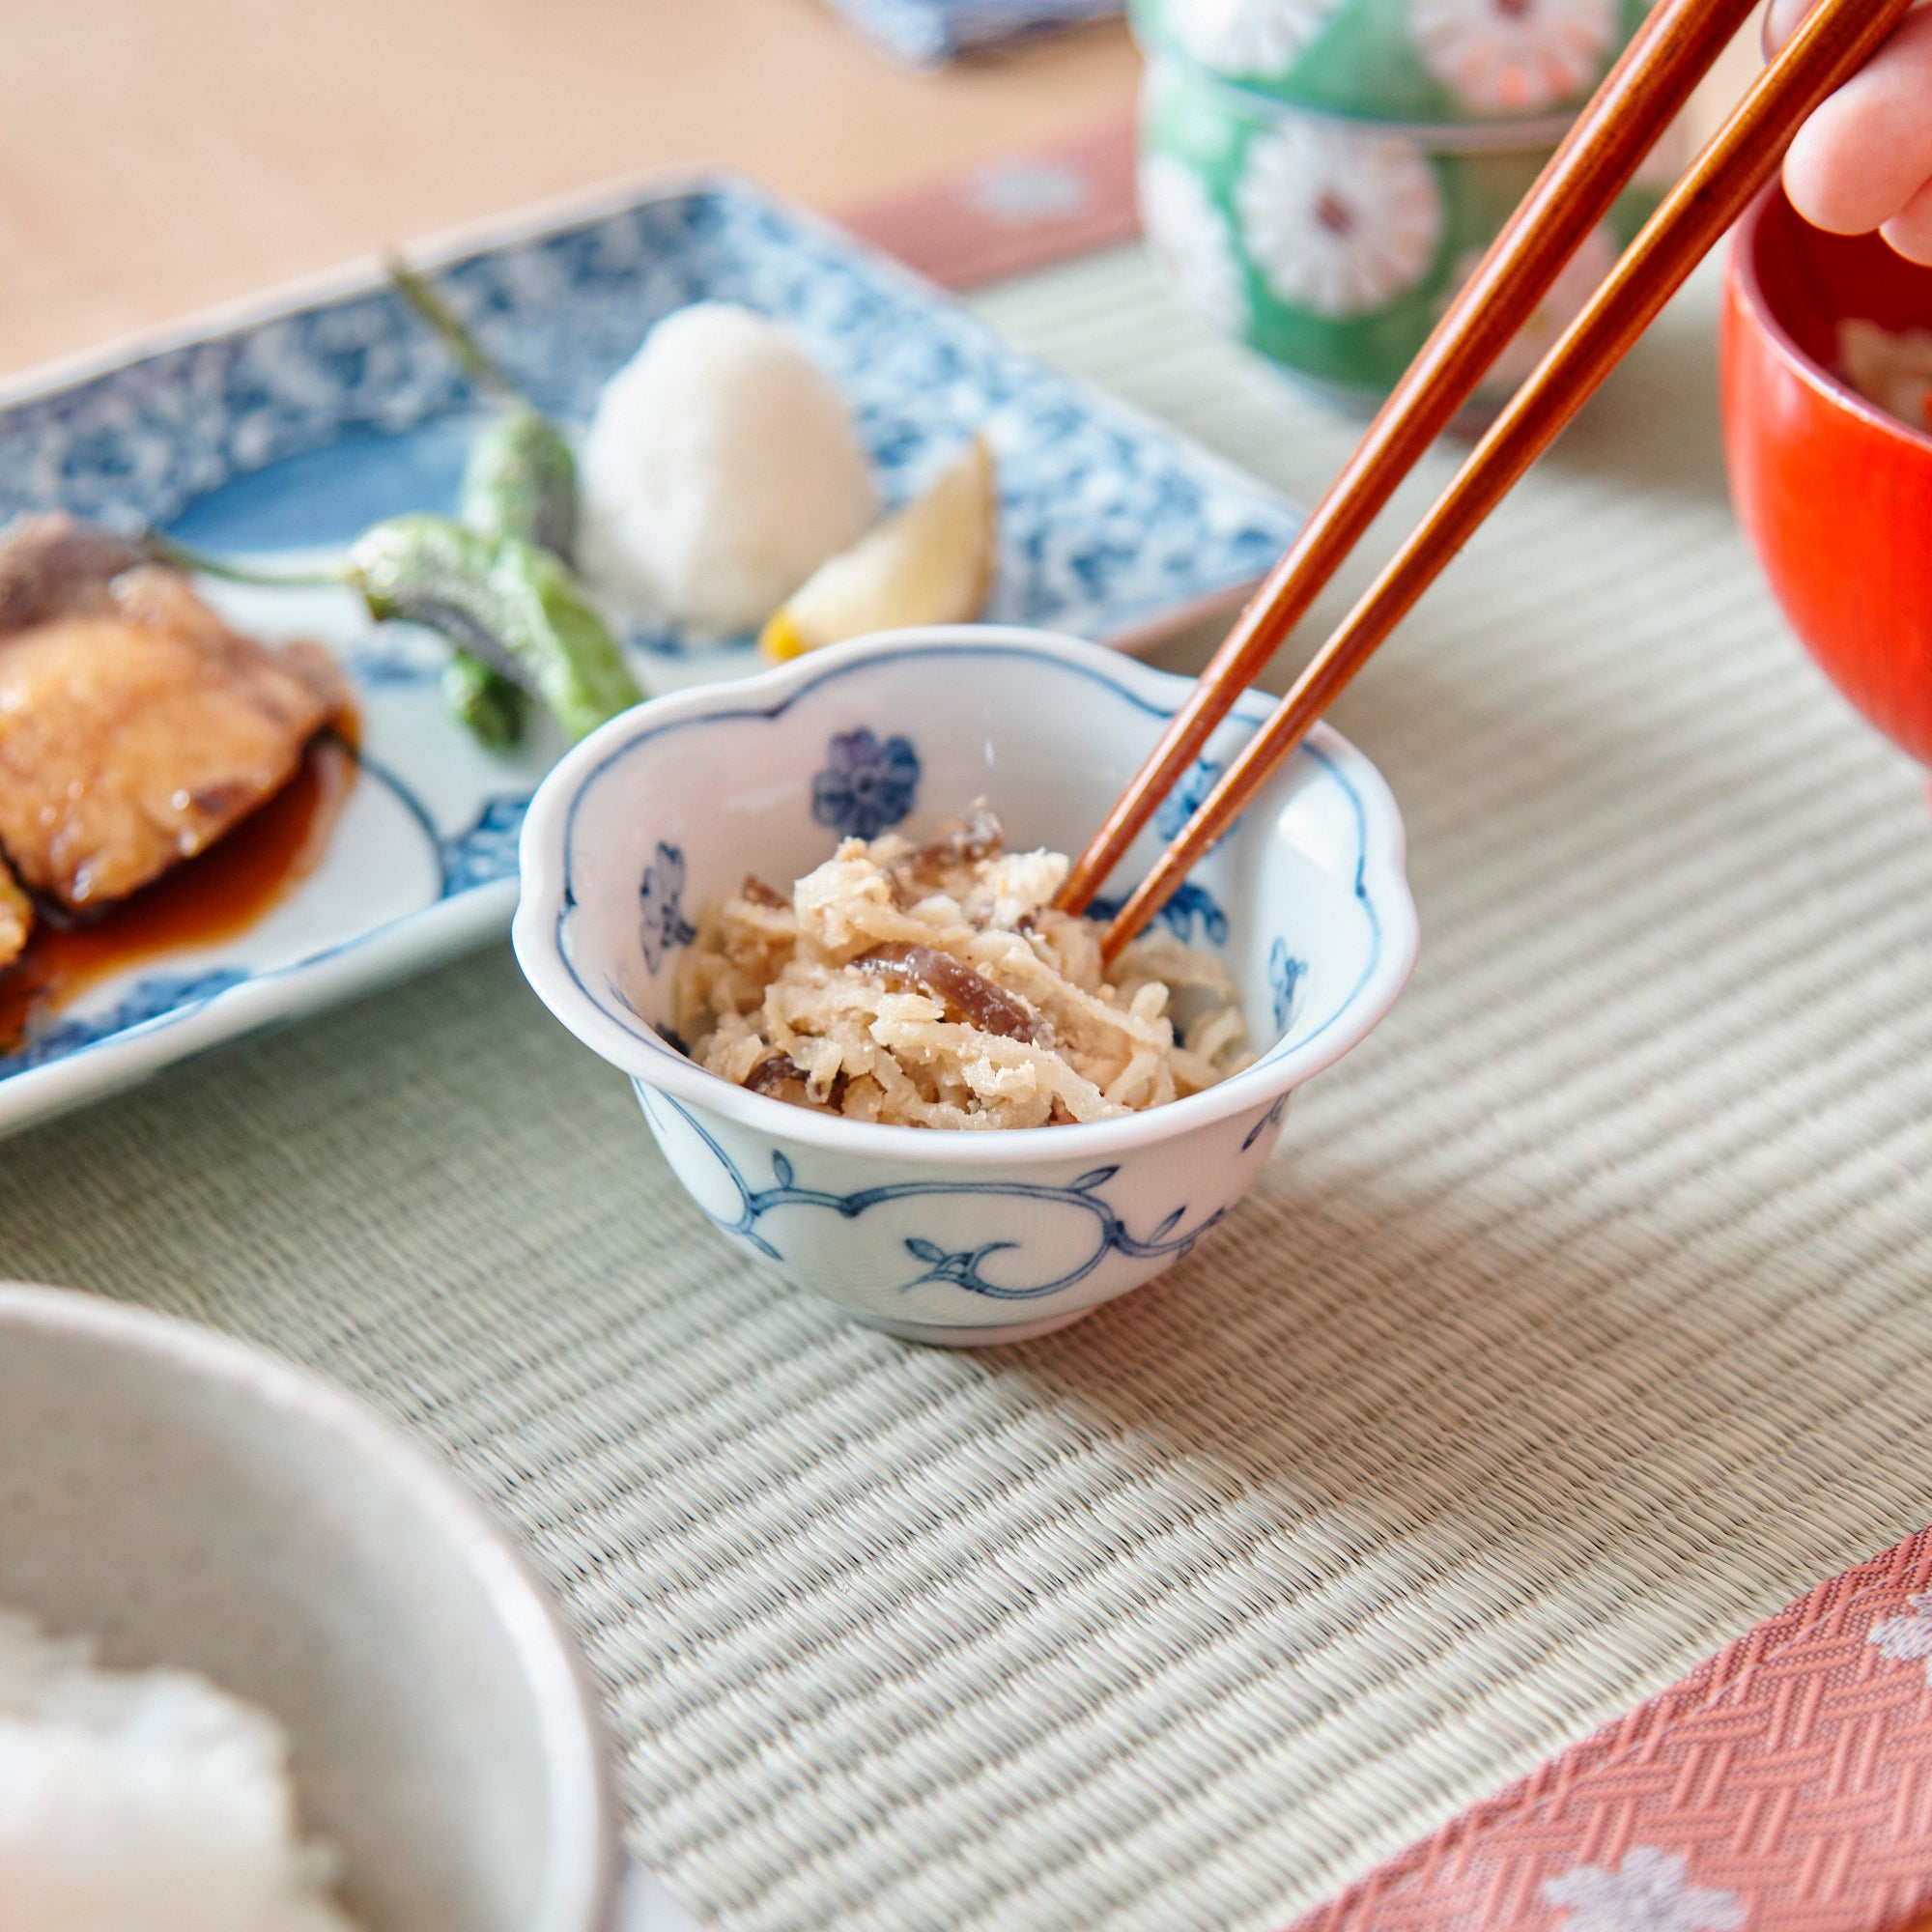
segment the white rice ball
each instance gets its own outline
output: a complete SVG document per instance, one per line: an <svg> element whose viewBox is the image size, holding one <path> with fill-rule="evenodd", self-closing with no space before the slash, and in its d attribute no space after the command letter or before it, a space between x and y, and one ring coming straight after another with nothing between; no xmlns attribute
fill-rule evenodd
<svg viewBox="0 0 1932 1932"><path fill-rule="evenodd" d="M673 312L655 326L637 355L607 384L582 452L579 557L588 581L613 601L638 613L718 636L760 625L825 559L850 546L877 520L880 505L868 465L841 394L781 327L727 302L700 302Z"/></svg>

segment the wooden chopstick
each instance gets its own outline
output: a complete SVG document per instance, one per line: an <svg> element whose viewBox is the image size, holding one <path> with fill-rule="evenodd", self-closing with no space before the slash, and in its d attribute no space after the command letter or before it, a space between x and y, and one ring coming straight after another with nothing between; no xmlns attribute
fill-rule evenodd
<svg viewBox="0 0 1932 1932"><path fill-rule="evenodd" d="M1314 658L1266 722L1238 753L1202 805L1122 906L1103 939L1103 954L1110 959L1153 917L1205 851L1219 838L1514 483L1554 438L1774 173L1803 119L1882 44L1912 0L1823 0L1686 173L1587 305L1497 418L1433 509Z"/></svg>
<svg viewBox="0 0 1932 1932"><path fill-rule="evenodd" d="M1236 621L1183 705L1073 867L1056 901L1064 910L1082 912L1243 691L1261 672L1417 461L1464 406L1500 353L1528 322L1555 277L1597 225L1752 10L1753 0L1665 0L1651 13L1364 433L1360 443Z"/></svg>

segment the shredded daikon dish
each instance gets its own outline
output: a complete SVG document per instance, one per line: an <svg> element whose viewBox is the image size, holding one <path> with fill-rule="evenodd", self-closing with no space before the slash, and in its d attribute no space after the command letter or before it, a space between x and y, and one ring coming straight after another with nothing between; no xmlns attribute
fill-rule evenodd
<svg viewBox="0 0 1932 1932"><path fill-rule="evenodd" d="M693 1059L724 1079L802 1106L875 1122L961 1129L1008 1128L1109 1120L1211 1087L1254 1060L1233 984L1217 960L1166 934L1141 939L1103 967L1099 924L1051 907L1069 862L1052 851L1007 852L999 819L982 803L922 845L891 833L867 842L852 838L785 895L755 878L704 915L678 970L675 1022Z"/></svg>

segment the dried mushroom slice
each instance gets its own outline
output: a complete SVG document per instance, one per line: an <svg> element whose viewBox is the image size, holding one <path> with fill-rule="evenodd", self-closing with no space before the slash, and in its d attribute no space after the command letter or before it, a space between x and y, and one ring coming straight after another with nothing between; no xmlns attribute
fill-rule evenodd
<svg viewBox="0 0 1932 1932"><path fill-rule="evenodd" d="M904 981L952 1008L982 1031L1049 1049L1055 1043L1052 1025L1031 1006L961 961L924 945L896 941L871 949L849 963L857 971L888 980Z"/></svg>

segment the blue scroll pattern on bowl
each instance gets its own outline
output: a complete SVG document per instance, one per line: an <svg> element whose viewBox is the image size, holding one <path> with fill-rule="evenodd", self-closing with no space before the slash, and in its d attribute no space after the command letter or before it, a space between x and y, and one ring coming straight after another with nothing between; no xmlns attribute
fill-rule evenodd
<svg viewBox="0 0 1932 1932"><path fill-rule="evenodd" d="M1046 1204L1077 1208L1092 1217L1091 1246L1083 1256L1046 1280L1023 1284L988 1279L984 1266L994 1255L1019 1255L1024 1244L1000 1236L962 1250L916 1234L902 1242L911 1260L923 1265L898 1286L903 1293L933 1282L946 1282L987 1299L1019 1302L1046 1297L1080 1283L1113 1253L1138 1260L1173 1260L1184 1255L1224 1217L1220 1208L1188 1227L1185 1204L1171 1209L1145 1236L1135 1236L1100 1191L1120 1171L1118 1164L1097 1167L1063 1185L1009 1180L941 1179L889 1183L843 1193L801 1185L788 1156L772 1151L773 1183L755 1187L689 1108L635 1080L634 1086L647 1118L657 1124L661 1108L672 1113L706 1147L736 1192L739 1209L734 1217L706 1210L720 1230L739 1237L781 1265L786 1258L758 1226L775 1209L805 1208L855 1221L873 1209L908 1201L972 1198L980 1204ZM1263 1116L1243 1144L1244 1151L1264 1131L1271 1116Z"/></svg>

